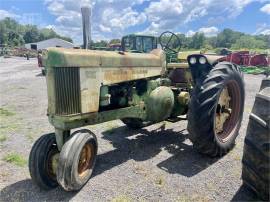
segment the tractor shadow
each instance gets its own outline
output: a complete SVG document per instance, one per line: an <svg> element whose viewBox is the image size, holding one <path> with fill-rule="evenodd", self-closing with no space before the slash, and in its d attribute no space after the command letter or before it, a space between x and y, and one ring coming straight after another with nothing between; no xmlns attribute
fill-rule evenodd
<svg viewBox="0 0 270 202"><path fill-rule="evenodd" d="M233 197L231 201L261 201L252 190L247 187L246 185L242 184L240 188L238 190Z"/></svg>
<svg viewBox="0 0 270 202"><path fill-rule="evenodd" d="M106 131L102 132L102 138L109 141L115 149L99 155L98 156L96 167L93 174L95 176L100 174L131 159L137 161L144 161L152 158L159 154L162 150L166 150L168 153L172 154L171 157L157 164L157 167L169 173L177 173L187 177L191 177L197 174L216 162L220 158L210 158L204 155L199 154L198 152L194 150L191 144L186 144L185 141L187 138L188 132L184 129L180 130L170 129L164 129L164 126L153 130L149 130L145 128L133 131L124 126L123 126L110 131Z"/></svg>
<svg viewBox="0 0 270 202"><path fill-rule="evenodd" d="M121 126L112 130L102 132L102 138L111 143L115 149L98 155L97 163L92 177L102 174L104 172L124 163L129 160L132 159L136 161L144 161L152 158L158 155L162 150L166 150L168 153L172 154L171 157L157 164L157 167L164 170L169 173L177 173L188 177L192 177L205 169L218 160L218 158L210 158L199 154L193 149L191 145L185 143L188 134L185 129L181 130L169 129L165 130L163 126L153 130L150 130L145 128L138 130L130 130L125 126ZM33 183L31 179L26 179L4 187L0 192L0 201L68 201L74 197L78 192L66 192L60 187L47 191L42 190Z"/></svg>
<svg viewBox="0 0 270 202"><path fill-rule="evenodd" d="M42 73L38 73L37 75L36 73L36 77L45 77Z"/></svg>
<svg viewBox="0 0 270 202"><path fill-rule="evenodd" d="M48 191L44 190L41 190L38 186L34 185L31 179L24 179L26 180L19 181L4 188L0 191L0 201L23 201L21 202L28 201L68 201L75 196L77 192L67 192L63 190L63 189L59 187Z"/></svg>

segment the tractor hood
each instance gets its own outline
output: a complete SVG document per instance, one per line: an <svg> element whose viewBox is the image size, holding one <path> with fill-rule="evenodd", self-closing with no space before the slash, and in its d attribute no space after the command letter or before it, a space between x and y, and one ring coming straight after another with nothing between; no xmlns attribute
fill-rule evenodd
<svg viewBox="0 0 270 202"><path fill-rule="evenodd" d="M47 67L108 67L152 67L165 67L166 63L165 59L165 55L163 51L158 49L153 50L149 53L132 53L126 52L104 51L93 50L75 49L53 48L49 48L47 52L44 56L44 60Z"/></svg>

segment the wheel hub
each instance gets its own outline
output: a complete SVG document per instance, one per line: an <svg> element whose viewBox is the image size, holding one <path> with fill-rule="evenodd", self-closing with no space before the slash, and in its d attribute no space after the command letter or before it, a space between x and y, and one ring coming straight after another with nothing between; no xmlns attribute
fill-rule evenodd
<svg viewBox="0 0 270 202"><path fill-rule="evenodd" d="M80 177L82 177L86 175L89 168L91 168L92 160L93 156L94 158L93 152L94 150L93 145L88 143L89 144L85 144L81 152L78 167L78 172Z"/></svg>
<svg viewBox="0 0 270 202"><path fill-rule="evenodd" d="M58 153L54 155L53 155L51 160L52 162L52 171L54 175L56 175L58 162L59 158L59 153Z"/></svg>
<svg viewBox="0 0 270 202"><path fill-rule="evenodd" d="M230 96L227 87L225 87L222 91L219 98L216 112L215 123L215 130L216 134L222 133L224 130L224 126L225 122L229 119L232 112L232 110L230 106L231 97Z"/></svg>
<svg viewBox="0 0 270 202"><path fill-rule="evenodd" d="M56 179L57 165L58 167L59 154L58 149L57 151L56 147L52 147L54 148L49 152L48 157L47 164L46 162L47 166L47 170L48 174L51 178Z"/></svg>

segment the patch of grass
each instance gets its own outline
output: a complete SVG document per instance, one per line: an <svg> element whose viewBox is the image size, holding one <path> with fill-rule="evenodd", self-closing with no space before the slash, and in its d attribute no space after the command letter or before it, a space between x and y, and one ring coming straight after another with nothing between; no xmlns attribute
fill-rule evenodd
<svg viewBox="0 0 270 202"><path fill-rule="evenodd" d="M103 132L109 135L113 134L115 131L119 126L116 124L112 122L108 122L106 125L106 130L107 131Z"/></svg>
<svg viewBox="0 0 270 202"><path fill-rule="evenodd" d="M112 202L131 202L132 201L128 196L124 195L119 195L121 196L118 196L112 199Z"/></svg>
<svg viewBox="0 0 270 202"><path fill-rule="evenodd" d="M18 128L18 117L17 117L15 112L2 107L0 107L0 134L7 134L14 133Z"/></svg>
<svg viewBox="0 0 270 202"><path fill-rule="evenodd" d="M3 108L0 108L0 117L3 116L8 117L6 116L11 116L15 115L15 113Z"/></svg>
<svg viewBox="0 0 270 202"><path fill-rule="evenodd" d="M34 138L32 134L28 133L26 136L29 141L32 142L34 141Z"/></svg>
<svg viewBox="0 0 270 202"><path fill-rule="evenodd" d="M18 166L22 167L26 165L27 164L27 160L25 158L18 154L13 152L13 153L8 154L2 159L5 161L9 163L11 163Z"/></svg>
<svg viewBox="0 0 270 202"><path fill-rule="evenodd" d="M18 128L18 127L17 123L6 123L6 125L2 125L1 123L0 128L0 133L3 133L1 134L6 133L14 133Z"/></svg>
<svg viewBox="0 0 270 202"><path fill-rule="evenodd" d="M155 184L161 187L164 186L165 182L164 178L161 176L159 177L155 180Z"/></svg>
<svg viewBox="0 0 270 202"><path fill-rule="evenodd" d="M6 135L2 134L0 134L0 141L1 143L7 140L7 139Z"/></svg>
<svg viewBox="0 0 270 202"><path fill-rule="evenodd" d="M197 194L191 195L192 196L188 195L182 194L184 195L182 195L179 197L178 198L176 201L179 202L192 202L190 201L194 202L192 201L197 202L197 201L204 202L209 202L211 201L209 197Z"/></svg>

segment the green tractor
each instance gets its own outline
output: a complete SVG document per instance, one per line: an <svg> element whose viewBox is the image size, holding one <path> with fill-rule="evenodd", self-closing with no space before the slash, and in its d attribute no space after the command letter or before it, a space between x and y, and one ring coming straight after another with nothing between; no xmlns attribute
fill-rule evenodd
<svg viewBox="0 0 270 202"><path fill-rule="evenodd" d="M148 53L152 51L153 49L157 49L157 38L153 36L147 35L129 34L131 35L127 35L122 38L121 43L122 50L126 52L141 53Z"/></svg>
<svg viewBox="0 0 270 202"><path fill-rule="evenodd" d="M219 62L218 57L198 54L188 56L187 63L182 63L172 60L170 55L179 53L170 44L172 37L178 37L172 33L165 33L171 35L166 43L162 43L162 49L157 49L156 39L152 37L133 37L128 36L123 38L124 47L123 51L106 51L54 48L50 48L43 57L45 62L48 98L48 117L49 121L55 129L53 133L43 135L36 141L32 148L29 159L30 174L34 182L43 189L50 189L61 185L67 192L81 189L90 178L95 166L98 150L97 138L94 133L87 129L73 130L82 127L119 119L131 129L136 129L166 120L171 121L177 121L181 115L187 115L189 136L195 149L202 153L213 157L224 155L233 148L242 121L245 95L242 74L236 65L226 62Z"/></svg>
<svg viewBox="0 0 270 202"><path fill-rule="evenodd" d="M154 49L157 49L157 38L153 36L148 35L132 34L122 36L121 43L113 44L111 44L107 47L92 47L93 50L98 50L117 51L121 51L137 53L148 53Z"/></svg>

